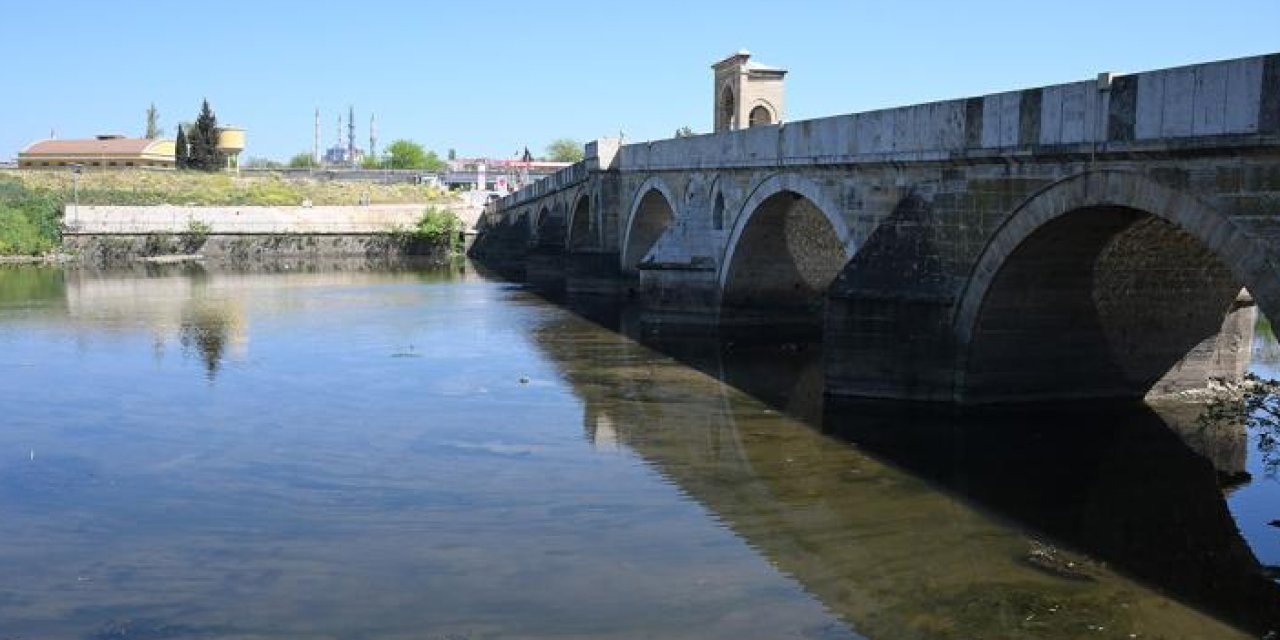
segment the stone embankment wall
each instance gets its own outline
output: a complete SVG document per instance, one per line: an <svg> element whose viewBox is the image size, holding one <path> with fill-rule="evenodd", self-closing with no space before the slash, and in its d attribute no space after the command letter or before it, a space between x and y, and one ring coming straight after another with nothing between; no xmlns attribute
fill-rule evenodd
<svg viewBox="0 0 1280 640"><path fill-rule="evenodd" d="M64 218L65 236L170 233L182 233L191 229L194 223L201 225L212 235L231 234L379 234L414 226L431 204L394 204L390 205L289 207L231 206L67 206ZM453 203L435 206L453 211L463 222L467 230L473 229L480 209Z"/></svg>
<svg viewBox="0 0 1280 640"><path fill-rule="evenodd" d="M387 233L355 235L323 234L251 234L201 236L184 234L153 233L148 234L82 235L64 237L63 248L79 257L85 263L104 266L126 263L137 259L179 255L198 255L207 259L241 263L257 262L283 258L294 259L339 258L397 259L412 257L440 260L448 258L449 245L428 246L403 240Z"/></svg>
<svg viewBox="0 0 1280 640"><path fill-rule="evenodd" d="M64 218L63 248L91 264L108 265L157 256L198 254L204 258L237 262L252 262L283 258L355 257L377 259L426 258L434 261L448 257L451 242L429 245L396 231L413 229L429 205L423 204L393 205L294 207L68 206ZM480 210L452 202L442 206L459 216L469 234Z"/></svg>

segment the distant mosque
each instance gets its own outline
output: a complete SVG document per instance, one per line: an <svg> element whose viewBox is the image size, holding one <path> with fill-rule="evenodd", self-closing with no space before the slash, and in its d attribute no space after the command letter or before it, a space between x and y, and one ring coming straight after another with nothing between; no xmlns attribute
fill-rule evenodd
<svg viewBox="0 0 1280 640"><path fill-rule="evenodd" d="M358 167L366 157L376 157L377 133L375 116L370 115L369 136L369 149L367 153L356 145L356 132L354 107L350 106L346 124L347 130L345 145L343 141L343 117L339 113L334 144L326 149L321 149L321 118L319 108L315 112L315 125L313 145L313 160L317 165Z"/></svg>

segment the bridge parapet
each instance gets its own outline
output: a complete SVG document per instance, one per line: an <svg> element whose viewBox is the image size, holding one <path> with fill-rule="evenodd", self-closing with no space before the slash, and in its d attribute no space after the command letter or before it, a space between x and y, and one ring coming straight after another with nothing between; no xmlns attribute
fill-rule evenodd
<svg viewBox="0 0 1280 640"><path fill-rule="evenodd" d="M1280 137L1280 55L1269 55L1126 75L1102 74L1098 79L1010 92L704 135L627 145L620 150L620 171L698 170L892 162L922 162L1043 153L1095 153L1164 150L1176 139L1181 147L1221 145L1220 136L1232 136L1231 146L1274 146Z"/></svg>

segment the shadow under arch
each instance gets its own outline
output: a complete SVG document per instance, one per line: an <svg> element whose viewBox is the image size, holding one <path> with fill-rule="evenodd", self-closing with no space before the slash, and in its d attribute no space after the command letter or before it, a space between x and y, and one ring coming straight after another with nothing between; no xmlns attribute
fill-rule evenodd
<svg viewBox="0 0 1280 640"><path fill-rule="evenodd" d="M736 217L720 266L718 278L720 320L722 324L755 324L760 322L820 326L828 287L855 252L858 242L828 193L812 181L793 174L775 174L761 182L747 199Z"/></svg>
<svg viewBox="0 0 1280 640"><path fill-rule="evenodd" d="M629 210L621 255L621 268L624 275L634 276L638 265L677 218L675 204L678 200L671 189L660 176L652 176L643 183L637 191Z"/></svg>
<svg viewBox="0 0 1280 640"><path fill-rule="evenodd" d="M557 203L545 204L540 208L536 222L534 235L537 246L545 248L563 248L567 234L563 206Z"/></svg>
<svg viewBox="0 0 1280 640"><path fill-rule="evenodd" d="M1238 378L1247 365L1248 335L1252 325L1252 300L1237 297L1243 285L1272 313L1280 306L1280 279L1265 245L1237 228L1226 215L1201 200L1134 172L1099 171L1080 174L1050 185L1024 202L991 238L972 271L956 304L953 327L956 350L956 398L968 402L1085 397L1141 397L1151 390L1176 391L1202 385L1211 377Z"/></svg>
<svg viewBox="0 0 1280 640"><path fill-rule="evenodd" d="M568 234L565 240L565 246L570 251L588 248L599 245L598 241L593 233L598 227L594 220L590 204L591 200L589 194L583 191L568 200L571 204L567 227Z"/></svg>

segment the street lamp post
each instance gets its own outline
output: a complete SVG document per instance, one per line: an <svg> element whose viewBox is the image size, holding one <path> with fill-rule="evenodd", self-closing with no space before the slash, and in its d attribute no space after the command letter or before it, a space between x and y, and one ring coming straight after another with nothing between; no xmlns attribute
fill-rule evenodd
<svg viewBox="0 0 1280 640"><path fill-rule="evenodd" d="M83 165L77 163L69 165L72 169L73 187L74 217L76 226L79 224L79 212L78 189L78 180Z"/></svg>

